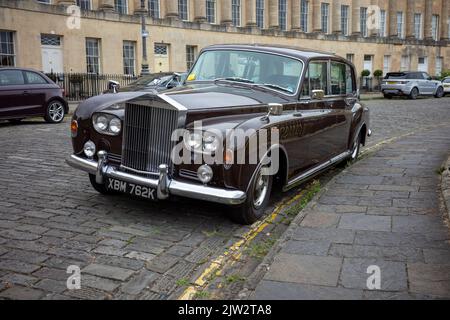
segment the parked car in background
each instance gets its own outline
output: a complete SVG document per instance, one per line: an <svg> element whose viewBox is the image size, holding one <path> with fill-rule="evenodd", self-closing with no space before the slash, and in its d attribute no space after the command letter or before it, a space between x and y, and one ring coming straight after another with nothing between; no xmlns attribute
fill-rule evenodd
<svg viewBox="0 0 450 320"><path fill-rule="evenodd" d="M447 77L442 80L442 84L444 89L444 95L450 94L450 77Z"/></svg>
<svg viewBox="0 0 450 320"><path fill-rule="evenodd" d="M231 205L230 213L235 222L251 224L263 216L269 203L272 185L284 190L292 188L340 162L357 160L360 148L370 134L368 108L358 101L355 68L351 62L332 54L296 48L259 45L216 45L203 49L183 86L161 92L152 91L124 92L102 95L88 99L79 105L74 114L71 126L73 153L66 161L72 166L86 172L94 189L103 194L123 193L147 199L163 200L173 196L179 196ZM179 155L174 141L185 150L186 161L173 160ZM252 146L257 137L259 147L264 141L269 145L256 151ZM237 133L237 142L230 145L228 137ZM277 133L279 138L267 140L262 137ZM179 141L175 134L181 130L184 135ZM220 158L216 161L207 160L216 156ZM273 164L276 169L269 171ZM196 127L201 120L201 127Z"/></svg>
<svg viewBox="0 0 450 320"><path fill-rule="evenodd" d="M441 82L437 80L433 80L426 72L414 72L411 71L407 72L395 72L387 73L381 84L381 90L385 98L390 99L394 96L407 96L411 99L415 99L422 95L434 96L437 98L443 97L444 93L444 88Z"/></svg>
<svg viewBox="0 0 450 320"><path fill-rule="evenodd" d="M64 96L64 91L49 78L41 72L31 69L5 67L7 68L0 68L0 119L4 119L13 122L17 122L25 118L30 117L43 116L46 121L50 123L60 123L68 112L68 105Z"/></svg>
<svg viewBox="0 0 450 320"><path fill-rule="evenodd" d="M108 84L108 89L104 93L131 92L129 91L150 91L152 90L161 91L174 88L180 86L186 79L188 73L169 72L164 73L156 73L143 76L140 77L135 81L126 86L121 88L118 82L112 81L110 80Z"/></svg>

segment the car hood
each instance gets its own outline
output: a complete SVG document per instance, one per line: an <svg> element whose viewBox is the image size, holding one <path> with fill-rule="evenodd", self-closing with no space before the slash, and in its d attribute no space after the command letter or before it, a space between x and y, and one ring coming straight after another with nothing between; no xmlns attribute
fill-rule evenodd
<svg viewBox="0 0 450 320"><path fill-rule="evenodd" d="M113 113L121 117L123 116L124 102L137 103L156 100L160 100L187 111L188 113L195 112L215 111L233 109L248 106L258 106L265 105L269 103L285 103L290 101L289 97L275 91L255 88L250 85L232 84L198 84L180 87L159 93L155 90L147 91L125 92L120 92L115 94L109 93L90 98L81 103L77 109L76 115L81 118L90 117L94 112L104 111Z"/></svg>

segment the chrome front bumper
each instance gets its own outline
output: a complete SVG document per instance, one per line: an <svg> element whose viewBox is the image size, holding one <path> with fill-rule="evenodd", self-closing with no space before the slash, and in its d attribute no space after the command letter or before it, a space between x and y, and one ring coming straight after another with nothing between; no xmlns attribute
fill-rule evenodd
<svg viewBox="0 0 450 320"><path fill-rule="evenodd" d="M158 199L163 200L172 195L207 201L230 205L236 205L241 204L246 201L246 196L245 192L238 190L231 190L216 188L198 184L188 183L169 178L168 174L167 165L163 164L159 166L159 177L154 179L127 173L119 170L115 167L108 165L106 159L106 152L99 151L99 162L93 160L80 157L72 154L66 161L70 166L96 176L97 183L103 183L105 178L111 178L153 188L157 190L157 195Z"/></svg>

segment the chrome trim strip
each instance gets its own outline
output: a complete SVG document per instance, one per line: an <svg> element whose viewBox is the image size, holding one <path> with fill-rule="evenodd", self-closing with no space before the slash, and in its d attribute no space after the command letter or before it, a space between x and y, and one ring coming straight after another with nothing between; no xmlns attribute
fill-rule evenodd
<svg viewBox="0 0 450 320"><path fill-rule="evenodd" d="M104 177L108 177L132 183L143 185L157 189L157 194L162 194L162 201L164 198L164 192L167 191L168 195L172 195L207 201L230 205L235 205L242 204L246 199L246 193L240 190L232 190L210 187L205 185L189 183L170 179L167 175L160 173L159 177L155 179L139 176L120 171L116 168L112 166L107 165L100 169ZM96 174L98 166L97 161L82 158L75 155L72 155L65 160L72 167L82 170L91 174Z"/></svg>
<svg viewBox="0 0 450 320"><path fill-rule="evenodd" d="M328 167L336 163L341 161L351 155L351 151L347 151L343 153L342 153L323 163L293 178L283 187L283 191L286 191L290 189L299 183L300 183L323 170Z"/></svg>

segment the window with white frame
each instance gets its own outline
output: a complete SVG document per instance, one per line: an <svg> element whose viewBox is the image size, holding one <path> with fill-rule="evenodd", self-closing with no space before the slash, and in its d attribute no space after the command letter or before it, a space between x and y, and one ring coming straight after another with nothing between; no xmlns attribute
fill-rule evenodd
<svg viewBox="0 0 450 320"><path fill-rule="evenodd" d="M422 34L422 14L418 13L415 13L414 16L414 35L416 39L422 39L423 35Z"/></svg>
<svg viewBox="0 0 450 320"><path fill-rule="evenodd" d="M149 16L153 17L154 18L160 18L160 0L149 0L148 3Z"/></svg>
<svg viewBox="0 0 450 320"><path fill-rule="evenodd" d="M287 30L287 0L279 0L278 3L278 10L279 22L279 26L281 30Z"/></svg>
<svg viewBox="0 0 450 320"><path fill-rule="evenodd" d="M206 19L208 23L215 23L216 21L216 0L206 0Z"/></svg>
<svg viewBox="0 0 450 320"><path fill-rule="evenodd" d="M100 40L95 38L86 38L86 57L87 73L96 73L96 74L100 73Z"/></svg>
<svg viewBox="0 0 450 320"><path fill-rule="evenodd" d="M81 10L91 10L92 8L91 4L91 0L76 0L76 3L78 7L80 7Z"/></svg>
<svg viewBox="0 0 450 320"><path fill-rule="evenodd" d="M380 10L380 19L379 24L380 22L379 29L379 36L382 37L386 37L386 11L384 10Z"/></svg>
<svg viewBox="0 0 450 320"><path fill-rule="evenodd" d="M265 0L256 0L256 23L259 28L263 29L264 27L264 23L265 5Z"/></svg>
<svg viewBox="0 0 450 320"><path fill-rule="evenodd" d="M439 15L432 15L432 36L433 40L438 41L439 39Z"/></svg>
<svg viewBox="0 0 450 320"><path fill-rule="evenodd" d="M401 58L401 62L400 71L407 71L409 70L410 62L410 57L406 55L403 55Z"/></svg>
<svg viewBox="0 0 450 320"><path fill-rule="evenodd" d="M360 30L361 34L363 37L367 37L367 8L365 7L361 7L360 10Z"/></svg>
<svg viewBox="0 0 450 320"><path fill-rule="evenodd" d="M348 54L346 54L346 59L351 62L353 63L354 61L354 54L350 53Z"/></svg>
<svg viewBox="0 0 450 320"><path fill-rule="evenodd" d="M0 30L0 66L15 66L15 52L14 37L14 33L15 32L11 31Z"/></svg>
<svg viewBox="0 0 450 320"><path fill-rule="evenodd" d="M435 75L437 76L441 76L443 65L443 57L436 57L436 58Z"/></svg>
<svg viewBox="0 0 450 320"><path fill-rule="evenodd" d="M404 15L403 12L397 12L397 36L400 38L404 38L404 26L403 19Z"/></svg>
<svg viewBox="0 0 450 320"><path fill-rule="evenodd" d="M321 3L321 29L323 33L329 33L329 3Z"/></svg>
<svg viewBox="0 0 450 320"><path fill-rule="evenodd" d="M189 7L188 0L178 0L179 19L185 21L189 20Z"/></svg>
<svg viewBox="0 0 450 320"><path fill-rule="evenodd" d="M197 46L187 45L186 48L186 58L187 70L191 70L190 69L193 65L195 61L197 52Z"/></svg>
<svg viewBox="0 0 450 320"><path fill-rule="evenodd" d="M136 55L135 53L136 43L132 41L123 41L123 60L124 74L127 75L135 75L136 73Z"/></svg>
<svg viewBox="0 0 450 320"><path fill-rule="evenodd" d="M344 35L348 35L348 20L349 6L347 5L341 5L341 33Z"/></svg>
<svg viewBox="0 0 450 320"><path fill-rule="evenodd" d="M307 0L301 0L300 13L300 26L302 31L304 32L308 32L308 18L309 8L308 10L309 5L309 1Z"/></svg>
<svg viewBox="0 0 450 320"><path fill-rule="evenodd" d="M391 65L391 56L389 55L384 55L383 66L383 75L386 75L389 71L390 73Z"/></svg>
<svg viewBox="0 0 450 320"><path fill-rule="evenodd" d="M128 7L127 0L114 0L114 4L116 12L120 14L127 14L128 12Z"/></svg>
<svg viewBox="0 0 450 320"><path fill-rule="evenodd" d="M231 6L232 14L232 24L235 26L240 26L241 24L241 0L232 0L232 8Z"/></svg>

